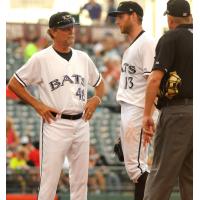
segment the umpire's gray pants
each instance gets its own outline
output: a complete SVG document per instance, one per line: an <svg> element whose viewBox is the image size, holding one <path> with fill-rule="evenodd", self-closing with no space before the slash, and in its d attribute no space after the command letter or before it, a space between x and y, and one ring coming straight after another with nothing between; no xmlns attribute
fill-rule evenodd
<svg viewBox="0 0 200 200"><path fill-rule="evenodd" d="M193 200L193 110L192 112L193 106L191 105L182 105L180 106L171 106L163 108L161 111L160 117L155 137L154 150L154 155L152 167L146 183L145 193L144 196L144 200L169 200L173 187L176 183L178 178L180 190L182 200Z"/></svg>

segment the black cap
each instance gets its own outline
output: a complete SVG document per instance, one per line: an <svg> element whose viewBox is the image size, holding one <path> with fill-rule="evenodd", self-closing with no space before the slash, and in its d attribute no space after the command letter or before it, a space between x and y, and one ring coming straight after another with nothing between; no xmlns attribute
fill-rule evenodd
<svg viewBox="0 0 200 200"><path fill-rule="evenodd" d="M190 15L191 14L190 7L189 3L185 0L169 0L167 4L167 9L164 13L164 15L170 15L176 17L186 17Z"/></svg>
<svg viewBox="0 0 200 200"><path fill-rule="evenodd" d="M75 25L79 25L79 23L76 23L74 18L67 12L59 12L57 13L52 15L49 20L49 28L62 28L69 27Z"/></svg>
<svg viewBox="0 0 200 200"><path fill-rule="evenodd" d="M107 14L110 15L108 16L115 17L120 14L126 13L130 13L135 12L138 16L143 17L143 10L141 6L137 3L132 1L124 1L120 3L116 11L113 11Z"/></svg>

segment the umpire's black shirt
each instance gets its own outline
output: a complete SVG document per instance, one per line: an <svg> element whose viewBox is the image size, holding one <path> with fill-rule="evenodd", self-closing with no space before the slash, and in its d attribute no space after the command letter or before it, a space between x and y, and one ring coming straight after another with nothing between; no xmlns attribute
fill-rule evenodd
<svg viewBox="0 0 200 200"><path fill-rule="evenodd" d="M153 69L151 70L161 70L165 72L163 79L161 82L161 86L165 85L165 81L166 81L165 77L172 71L176 71L181 79L181 83L179 86L179 92L175 97L174 95L173 99L193 98L193 24L183 24L176 27L176 29L166 32L160 39L157 45L156 50L156 54ZM165 97L158 97L158 101L164 102L171 101Z"/></svg>

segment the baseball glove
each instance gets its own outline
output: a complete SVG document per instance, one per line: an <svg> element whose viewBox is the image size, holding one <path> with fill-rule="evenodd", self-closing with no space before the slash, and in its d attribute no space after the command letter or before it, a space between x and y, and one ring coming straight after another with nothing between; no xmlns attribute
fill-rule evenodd
<svg viewBox="0 0 200 200"><path fill-rule="evenodd" d="M117 140L116 144L115 142L114 149L113 150L115 154L118 158L120 162L124 162L124 157L121 144L121 141L120 136Z"/></svg>

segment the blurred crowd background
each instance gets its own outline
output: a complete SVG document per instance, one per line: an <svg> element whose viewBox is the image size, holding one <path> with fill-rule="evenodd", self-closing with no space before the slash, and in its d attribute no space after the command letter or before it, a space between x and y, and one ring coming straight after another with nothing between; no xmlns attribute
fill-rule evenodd
<svg viewBox="0 0 200 200"><path fill-rule="evenodd" d="M15 71L25 63L33 54L50 45L51 41L46 32L48 28L48 19L50 15L58 11L69 11L81 23L80 27L76 28L76 42L74 48L87 52L95 63L102 74L106 85L106 95L103 99L103 103L96 111L93 118L90 122L90 136L91 140L90 153L90 164L88 185L90 193L98 194L105 193L133 193L133 186L129 180L123 165L124 164L119 162L113 153L113 146L119 134L120 128L120 108L115 99L120 75L120 70L121 58L124 51L129 45L126 37L122 36L114 23L113 19L107 17L108 11L115 10L120 0L80 0L75 3L70 0L52 0L34 1L11 0L6 2L8 7L6 30L6 84ZM6 87L6 158L7 170L6 175L7 189L7 193L37 193L40 179L39 172L39 143L40 119L32 108L23 102ZM142 0L137 2L143 6L145 15L143 25L144 29L152 33L156 40L167 30L166 20L162 15L165 9L166 1L162 0ZM67 159L63 166L63 171L59 181L58 192L67 194L69 190L68 169ZM148 163L151 167L153 149L150 145ZM29 87L28 89L33 95L38 96L36 87ZM89 88L88 96L92 95L92 88ZM192 1L190 1L192 8Z"/></svg>

